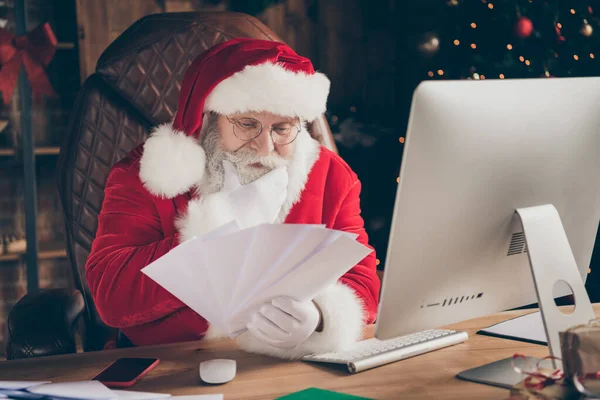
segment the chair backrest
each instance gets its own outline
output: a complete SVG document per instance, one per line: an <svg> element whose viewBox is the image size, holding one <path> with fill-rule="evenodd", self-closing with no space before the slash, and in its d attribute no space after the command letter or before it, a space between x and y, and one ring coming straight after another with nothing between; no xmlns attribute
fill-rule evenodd
<svg viewBox="0 0 600 400"><path fill-rule="evenodd" d="M150 127L172 120L176 111L181 83L186 70L196 56L218 43L236 37L249 37L280 41L278 37L257 19L241 13L191 13L155 14L140 19L116 39L102 54L96 66L96 72L85 81L72 112L70 125L60 153L58 169L58 184L68 236L67 248L76 288L83 293L86 306L83 318L83 347L85 351L101 349L114 330L108 328L99 317L85 279L84 267L97 231L97 220L102 204L106 179L112 166L146 138ZM326 147L338 152L325 117L321 117L308 130Z"/></svg>

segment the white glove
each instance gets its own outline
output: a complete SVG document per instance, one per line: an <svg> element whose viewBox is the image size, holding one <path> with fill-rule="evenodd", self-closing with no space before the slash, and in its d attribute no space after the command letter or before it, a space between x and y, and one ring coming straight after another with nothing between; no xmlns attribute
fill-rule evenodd
<svg viewBox="0 0 600 400"><path fill-rule="evenodd" d="M241 185L236 167L228 160L223 160L224 172L225 173L223 191L229 193L229 199L233 208L236 219L241 228L245 228L265 223L273 223L279 214L281 208L287 196L288 175L286 167L280 167L276 168L254 181L246 185Z"/></svg>
<svg viewBox="0 0 600 400"><path fill-rule="evenodd" d="M299 302L290 297L279 297L261 307L260 311L254 314L251 322L247 324L247 328L250 334L259 340L271 346L282 349L288 349L296 347L308 339L318 326L320 319L320 314L315 304L311 301Z"/></svg>

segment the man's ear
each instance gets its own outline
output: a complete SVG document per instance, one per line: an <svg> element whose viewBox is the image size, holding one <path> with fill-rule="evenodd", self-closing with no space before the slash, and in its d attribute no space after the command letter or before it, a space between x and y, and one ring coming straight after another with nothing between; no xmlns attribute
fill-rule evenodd
<svg viewBox="0 0 600 400"><path fill-rule="evenodd" d="M209 111L203 114L203 116L204 120L210 122L217 122L215 121L219 118L217 117L220 115L213 111Z"/></svg>
<svg viewBox="0 0 600 400"><path fill-rule="evenodd" d="M200 134L198 137L202 138L204 134L211 124L212 124L213 120L210 115L211 113L209 112L207 113L203 113L203 119L202 124L200 130Z"/></svg>

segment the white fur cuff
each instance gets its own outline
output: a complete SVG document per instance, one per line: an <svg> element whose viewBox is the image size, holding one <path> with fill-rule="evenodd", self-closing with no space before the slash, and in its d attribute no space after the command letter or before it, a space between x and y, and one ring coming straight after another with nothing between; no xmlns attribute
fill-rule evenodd
<svg viewBox="0 0 600 400"><path fill-rule="evenodd" d="M209 326L207 330L204 335L203 339L208 340L227 338L228 338L228 335L224 332L215 327L215 325L209 324Z"/></svg>
<svg viewBox="0 0 600 400"><path fill-rule="evenodd" d="M336 283L319 294L314 300L321 310L323 319L323 331L313 333L305 342L293 349L279 349L260 342L247 332L239 336L236 341L241 348L249 352L259 353L285 359L298 359L305 355L341 351L347 349L362 338L364 325L364 314L362 301L351 288L341 283Z"/></svg>
<svg viewBox="0 0 600 400"><path fill-rule="evenodd" d="M194 199L189 201L186 213L182 218L176 221L176 226L180 233L182 242L192 239L194 236L198 237L204 234L212 231L230 222L235 219L233 209L231 208L227 193L221 192L211 194L203 195L198 199Z"/></svg>

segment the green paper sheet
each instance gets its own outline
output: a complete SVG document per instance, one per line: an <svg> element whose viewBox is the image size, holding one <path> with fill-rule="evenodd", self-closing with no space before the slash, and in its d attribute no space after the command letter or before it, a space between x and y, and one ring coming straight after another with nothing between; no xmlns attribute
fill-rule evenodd
<svg viewBox="0 0 600 400"><path fill-rule="evenodd" d="M315 388L310 388L297 392L281 397L280 397L275 400L321 400L319 399L328 400L358 400L363 399L369 400L368 398L351 395L346 394L337 392Z"/></svg>

